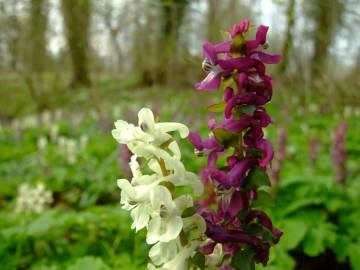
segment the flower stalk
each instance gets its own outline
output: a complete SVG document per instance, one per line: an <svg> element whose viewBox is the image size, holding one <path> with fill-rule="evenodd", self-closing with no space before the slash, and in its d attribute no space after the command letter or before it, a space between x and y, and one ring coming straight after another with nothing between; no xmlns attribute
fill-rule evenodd
<svg viewBox="0 0 360 270"><path fill-rule="evenodd" d="M270 165L273 158L273 150L271 144L264 136L263 129L273 122L264 107L272 98L272 78L266 74L265 64L274 64L280 61L280 55L272 55L264 52L268 46L266 39L268 27L262 25L257 28L254 39L247 39L252 26L247 19L235 25L229 30L230 39L218 44L204 43L203 48L204 62L203 67L208 76L195 87L201 91L223 91L223 101L208 107L210 111L222 114L222 120L218 123L213 120L209 121L209 126L212 136L205 141L196 133L190 133L189 139L197 153L208 155L208 163L201 173L201 178L207 190L213 190L209 197L199 202L200 207L198 212L206 222L206 236L210 239L205 254L213 252L215 246L220 245L222 250L223 258L220 269L252 269L254 263L267 264L270 247L278 242L282 233L274 228L270 219L265 212L259 210L259 206L267 207L262 201L264 196L271 197L265 192L270 184L267 169ZM218 161L221 156L225 156L227 165L222 167ZM246 260L240 259L246 257Z"/></svg>
<svg viewBox="0 0 360 270"><path fill-rule="evenodd" d="M191 187L195 195L201 195L203 191L203 186L199 178L194 174L186 170L181 161L181 151L176 141L169 132L177 131L183 139L190 133L187 127L178 123L156 123L152 111L148 109L141 109L138 115L139 119L138 126L120 120L115 123L115 128L112 132L113 137L121 144L125 144L132 154L130 165L132 179L121 179L117 181L121 191L121 202L123 209L130 211L133 221L132 228L138 231L145 228L147 229L146 241L151 247L149 254L151 261L147 269L190 269L194 263L193 259L197 250L205 238L205 223L202 217L194 210L193 198L189 195L178 195L177 190L181 187Z"/></svg>

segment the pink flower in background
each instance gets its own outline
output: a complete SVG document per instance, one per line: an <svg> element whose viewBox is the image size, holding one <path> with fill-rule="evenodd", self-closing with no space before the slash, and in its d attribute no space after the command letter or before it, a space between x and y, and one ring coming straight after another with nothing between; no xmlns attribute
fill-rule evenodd
<svg viewBox="0 0 360 270"><path fill-rule="evenodd" d="M314 166L316 161L318 158L319 152L322 144L320 140L316 138L310 138L309 141L309 157L312 165Z"/></svg>
<svg viewBox="0 0 360 270"><path fill-rule="evenodd" d="M280 173L284 163L286 161L287 155L286 151L287 139L288 136L285 128L282 127L277 130L277 145L273 163L271 169L271 175L274 183L278 183L280 180Z"/></svg>
<svg viewBox="0 0 360 270"><path fill-rule="evenodd" d="M339 183L343 184L345 180L347 171L346 170L346 162L347 158L346 147L346 134L348 127L348 126L345 122L341 122L332 133L332 144L331 153L336 170L336 181Z"/></svg>

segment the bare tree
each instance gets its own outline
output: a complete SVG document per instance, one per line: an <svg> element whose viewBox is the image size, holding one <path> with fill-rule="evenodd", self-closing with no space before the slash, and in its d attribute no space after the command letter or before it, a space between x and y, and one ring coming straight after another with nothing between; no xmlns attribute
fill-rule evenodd
<svg viewBox="0 0 360 270"><path fill-rule="evenodd" d="M279 66L280 73L281 72L285 72L287 69L289 63L289 59L292 52L293 46L293 36L295 21L295 7L296 1L294 0L288 0L288 3L286 11L286 16L287 20L285 36L282 50L282 54L283 58Z"/></svg>
<svg viewBox="0 0 360 270"><path fill-rule="evenodd" d="M46 69L46 64L48 60L48 53L46 47L46 37L47 23L48 19L47 16L48 12L47 1L41 0L31 0L29 10L30 15L29 20L29 28L27 40L28 40L28 45L25 62L31 72L36 73L43 73Z"/></svg>
<svg viewBox="0 0 360 270"><path fill-rule="evenodd" d="M72 86L89 86L90 84L88 56L90 19L91 13L91 5L90 0L62 0L62 8L66 31L67 43L72 63L73 73Z"/></svg>
<svg viewBox="0 0 360 270"><path fill-rule="evenodd" d="M313 53L311 59L311 70L313 79L321 77L321 74L326 73L328 56L329 50L343 21L344 9L345 2L340 0L313 0L306 3L310 5L310 17L313 21L315 25L315 28L313 32Z"/></svg>
<svg viewBox="0 0 360 270"><path fill-rule="evenodd" d="M160 61L158 61L157 71L156 82L169 84L171 77L174 83L175 76L174 75L179 67L179 61L180 56L178 52L177 47L179 41L180 31L180 27L186 12L186 9L189 3L189 0L159 0L162 19L160 23L161 31L160 30L159 49L158 53L160 56Z"/></svg>

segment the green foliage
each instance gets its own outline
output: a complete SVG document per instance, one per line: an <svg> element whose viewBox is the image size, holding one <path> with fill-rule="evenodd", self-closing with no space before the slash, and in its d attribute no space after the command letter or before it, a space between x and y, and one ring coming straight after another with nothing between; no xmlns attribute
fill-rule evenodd
<svg viewBox="0 0 360 270"><path fill-rule="evenodd" d="M267 173L260 168L258 167L255 168L251 170L246 178L246 183L245 187L248 188L256 188L264 186L269 186L270 184L270 180Z"/></svg>
<svg viewBox="0 0 360 270"><path fill-rule="evenodd" d="M213 104L209 106L208 105L208 110L211 112L224 112L226 106L226 102L220 102L222 103Z"/></svg>
<svg viewBox="0 0 360 270"><path fill-rule="evenodd" d="M109 270L110 268L103 262L101 258L87 256L85 257L79 258L75 263L67 268L67 270L79 270L83 269L92 270Z"/></svg>
<svg viewBox="0 0 360 270"><path fill-rule="evenodd" d="M236 146L238 142L239 138L239 135L234 133L229 132L222 128L217 128L212 131L217 141L221 144L226 148L232 146Z"/></svg>
<svg viewBox="0 0 360 270"><path fill-rule="evenodd" d="M231 264L231 266L235 268L237 270L255 270L255 265L254 260L255 252L252 248L248 247L238 251L234 256L232 259Z"/></svg>
<svg viewBox="0 0 360 270"><path fill-rule="evenodd" d="M103 132L98 118L87 112L90 107L82 107L80 121L71 113L61 120L32 125L35 119L18 120L17 125L5 124L0 130L0 173L1 177L0 200L0 268L5 270L20 269L51 270L74 269L113 269L140 270L146 268L148 250L143 231L136 234L130 229L132 219L119 205L119 192L115 179L123 177L122 173L127 164L119 163L118 145L111 136L109 127ZM281 172L281 180L275 187L269 187L269 179L261 169L254 169L247 177L247 186L262 186L255 203L268 212L274 223L284 233L278 245L271 249L270 260L266 269L277 270L294 270L297 263L294 253L305 254L310 257L324 256L325 252L331 251L338 262L348 263L352 269L359 269L360 223L360 124L357 118L351 116L346 119L350 127L347 142L348 156L347 167L349 172L344 187L334 181L334 169L329 155L330 143L330 132L339 120L339 116L311 114L299 117L293 112L292 119L287 127L289 135L287 149L288 158ZM191 92L177 93L176 100L172 91L164 92L161 103L168 105L159 107L162 122L173 120L188 123L191 130L200 130L204 138L208 135L205 119L205 110L194 113L194 107L189 105L193 97ZM34 184L43 182L54 194L54 201L51 208L40 214L15 213L17 189L22 183ZM131 113L144 106L151 106L148 101L154 94L151 90L126 92L119 98L113 98L118 84L108 85L104 93L117 103L113 106L104 106L108 122L122 118L122 112ZM77 140L76 162L69 162L67 155L62 154L58 141L53 141L50 134L54 125L58 126L58 137ZM206 163L206 158L194 158L193 146L184 140L181 144L183 160L189 170L196 172ZM311 165L308 156L308 139L315 136L322 144L317 161ZM214 134L221 143L237 146L237 137L220 129L215 129ZM246 264L247 250L234 256L233 263L236 269L252 269L252 264ZM265 238L270 236L269 232L254 226L250 229L253 234ZM273 124L268 129L267 137L274 143L276 130ZM283 116L279 114L275 105L269 113L281 123ZM40 137L44 137L49 141L42 152L37 145ZM85 148L79 145L80 137L85 134L89 137ZM192 263L201 267L203 258L196 254ZM73 99L82 104L81 91ZM194 208L184 210L183 215L192 215ZM243 111L251 114L250 107ZM265 268L257 265L256 270Z"/></svg>

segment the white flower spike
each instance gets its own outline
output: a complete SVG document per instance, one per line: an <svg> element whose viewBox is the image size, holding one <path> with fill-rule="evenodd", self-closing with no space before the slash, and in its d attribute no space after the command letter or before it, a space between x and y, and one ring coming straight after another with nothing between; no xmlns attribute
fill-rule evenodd
<svg viewBox="0 0 360 270"><path fill-rule="evenodd" d="M199 214L192 214L183 217L184 210L193 207L193 201L191 195L176 195L177 186L191 186L196 195L201 195L203 191L203 185L195 174L186 170L181 160L181 150L175 139L169 132L178 132L181 138L186 138L190 132L185 125L178 123L156 123L152 110L144 108L138 114L138 126L119 120L115 122L115 128L112 132L113 137L121 144L126 144L133 155L129 164L132 174L132 180L122 179L118 180L118 185L121 190L121 204L123 209L128 210L133 220L132 229L138 231L147 228L146 242L152 246L149 255L152 262L148 265L149 269L187 270L189 264L189 260L205 238L205 222Z"/></svg>

